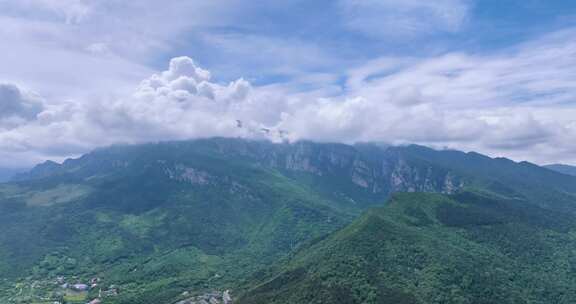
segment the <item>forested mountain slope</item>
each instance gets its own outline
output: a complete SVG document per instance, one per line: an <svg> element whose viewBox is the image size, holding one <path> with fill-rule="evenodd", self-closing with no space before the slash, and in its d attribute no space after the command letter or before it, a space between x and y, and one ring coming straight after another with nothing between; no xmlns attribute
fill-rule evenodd
<svg viewBox="0 0 576 304"><path fill-rule="evenodd" d="M552 170L557 172L573 176L576 176L576 167L574 166L559 164L551 164L553 165L548 165L544 166L544 167Z"/></svg>
<svg viewBox="0 0 576 304"><path fill-rule="evenodd" d="M104 299L106 303L171 303L187 294L232 289L235 298L290 303L281 291L303 295L317 284L316 275L327 273L324 268L305 267L307 273L302 273L299 265L331 266L340 263L327 250L340 246L342 254L350 249L349 237L362 239L372 234L372 241L356 248L360 257L365 253L386 254L388 258L369 268L391 267L397 263L394 256L366 246L388 241L381 236L391 236L400 242L418 240L416 245L434 266L447 257L432 245L478 249L478 254L467 256L466 261L499 268L496 257L510 255L491 241L492 236L502 238L502 245L527 255L550 256L560 241L572 246L569 240L572 218L576 211L576 178L530 164L454 151L438 151L419 146L392 147L376 144L343 145L306 142L274 144L269 142L238 139L215 138L210 139L103 148L60 164L46 161L28 173L18 175L13 183L0 184L0 291L0 302L34 303L34 299L59 297L61 292L53 282L62 276L79 283L95 278L102 279L100 286L120 286L121 293ZM363 284L364 271L351 264L349 270L359 274L358 282L345 271L333 280L347 280L351 285L338 291L344 299L350 296L359 303L374 296L374 284L390 284L400 274L394 271L387 276ZM388 289L392 293L408 294L415 302L427 298L407 286L421 281L413 277L400 287ZM401 201L418 202L410 208L424 223L411 227L407 221ZM446 196L419 194L400 199L382 209L370 209L375 206L384 206L392 194L403 192L436 193ZM523 251L515 247L531 244L512 237L513 232L524 238L534 234L538 252ZM296 270L295 278L271 292L267 287ZM489 224L468 225L450 222L460 218L485 221ZM559 262L570 264L569 250L558 249ZM428 204L448 207L447 215L437 215ZM438 245L434 240L449 236L455 243ZM457 269L465 265L457 255L450 267ZM469 288L453 287L470 299ZM475 194L472 209L465 193ZM93 288L85 297L96 297L99 291ZM512 219L515 226L501 226ZM364 227L367 220L378 227ZM402 252L405 245L392 243ZM406 258L419 259L408 251Z"/></svg>
<svg viewBox="0 0 576 304"><path fill-rule="evenodd" d="M531 206L524 201L469 193L450 195L413 193L395 195L385 207L370 210L350 225L321 242L299 252L280 273L245 294L239 303L378 303L382 304L479 303L572 303L576 300L576 222L574 216Z"/></svg>

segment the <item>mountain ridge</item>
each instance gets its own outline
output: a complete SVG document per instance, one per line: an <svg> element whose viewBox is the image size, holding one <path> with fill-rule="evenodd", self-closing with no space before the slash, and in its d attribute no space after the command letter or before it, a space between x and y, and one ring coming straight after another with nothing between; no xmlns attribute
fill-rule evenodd
<svg viewBox="0 0 576 304"><path fill-rule="evenodd" d="M576 166L567 165L563 164L553 164L549 165L545 165L544 167L552 170L557 172L573 176L576 176Z"/></svg>
<svg viewBox="0 0 576 304"><path fill-rule="evenodd" d="M487 225L513 220L535 231L548 229L553 214L561 224L576 214L576 179L526 162L517 163L506 159L494 159L480 154L455 151L439 151L416 145L396 147L368 144L349 145L306 142L276 144L271 142L224 138L119 146L99 149L61 164L47 162L20 176L13 182L0 185L0 230L0 276L9 282L15 280L44 282L63 275L85 280L95 276L104 278L106 284L122 287L121 295L106 299L105 303L120 304L171 303L182 298L182 293L232 289L238 299L265 299L267 292L257 288L285 275L298 259L306 262L308 256L323 256L313 249L342 245L326 244L346 231L353 231L358 216L380 223L372 208L390 205L398 219L386 217L386 223L398 227L399 238L405 237L406 222L396 222L405 215L394 207L395 199L405 193L423 196L422 202L451 200L460 193L474 193L478 197L463 203L474 207L472 216L460 209L448 210L464 220L450 225L461 225L479 218ZM426 228L430 219L439 222L438 215L431 215L425 204L417 204L412 215ZM424 297L406 289L386 289L392 297ZM0 300L23 298L10 292L14 288L0 284ZM374 286L352 292L349 288L340 289L341 296L350 299L351 293L372 294ZM305 278L309 274L296 272L300 284L318 284ZM448 233L446 227L436 233Z"/></svg>
<svg viewBox="0 0 576 304"><path fill-rule="evenodd" d="M4 182L8 182L12 180L16 175L24 173L31 169L19 168L0 168L0 183Z"/></svg>

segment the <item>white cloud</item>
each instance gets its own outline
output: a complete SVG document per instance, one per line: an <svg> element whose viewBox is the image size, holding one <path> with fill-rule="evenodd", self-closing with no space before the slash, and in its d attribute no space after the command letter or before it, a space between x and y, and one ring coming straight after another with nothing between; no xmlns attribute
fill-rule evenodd
<svg viewBox="0 0 576 304"><path fill-rule="evenodd" d="M4 155L4 161L19 158L34 161L44 158L59 158L83 152L95 147L121 142L129 143L214 136L267 137L278 140L281 135L291 140L306 139L343 142L382 141L393 143L417 143L475 151L541 162L576 162L576 97L576 76L571 69L576 63L576 44L567 38L575 36L576 30L572 29L553 34L502 52L486 55L455 53L429 58L381 58L347 71L347 81L339 96L323 98L319 92L293 94L282 85L254 86L242 78L225 84L213 80L211 73L186 56L171 59L167 69L148 76L131 93L114 97L73 100L44 100L39 97L29 98L25 90L13 87L22 97L8 98L12 115L21 117L20 121L0 131L0 155ZM329 75L320 75L318 82L335 80ZM26 112L35 99L42 106Z"/></svg>
<svg viewBox="0 0 576 304"><path fill-rule="evenodd" d="M96 42L91 44L86 47L86 51L96 55L109 55L111 52L107 44L105 43L100 42Z"/></svg>
<svg viewBox="0 0 576 304"><path fill-rule="evenodd" d="M308 41L286 37L274 37L263 35L244 33L206 33L200 35L201 41L207 45L211 46L218 57L227 59L232 58L241 58L241 60L224 61L213 63L212 67L222 74L245 76L244 72L262 71L261 75L256 74L254 77L261 79L272 76L281 76L285 78L302 79L311 77L311 74L324 70L328 70L336 65L345 66L346 60L337 58L332 51L326 49L312 41Z"/></svg>
<svg viewBox="0 0 576 304"><path fill-rule="evenodd" d="M272 5L264 1L249 2L241 0L181 1L162 2L149 0L135 1L100 0L24 0L20 1L0 0L0 39L2 46L0 53L0 81L23 83L56 99L84 98L88 95L116 92L125 89L151 73L150 66L158 65L172 54L192 54L203 59L217 75L230 79L245 76L265 82L268 75L285 78L306 78L310 70L321 73L338 63L331 54L320 46L300 39L262 33L259 26L249 30L245 29L263 10L277 13L288 5L292 7L299 5L296 1L290 0ZM227 60L231 58L242 58L242 60ZM249 76L245 71L253 71Z"/></svg>
<svg viewBox="0 0 576 304"><path fill-rule="evenodd" d="M351 71L347 86L348 94L382 103L378 108L397 108L380 114L384 122L378 128L388 131L392 138L450 147L542 162L565 161L576 162L573 152L576 147L569 138L576 138L574 126L576 122L576 77L572 68L576 63L576 45L569 37L576 35L576 29L567 29L495 54L485 55L454 53L427 59L403 58L381 58ZM395 121L397 127L387 126L387 121ZM417 115L410 115L418 108Z"/></svg>
<svg viewBox="0 0 576 304"><path fill-rule="evenodd" d="M215 0L211 1L176 1L169 4L152 0L140 1L96 0L0 0L0 39L2 46L0 53L0 80L27 84L37 89L60 98L67 98L99 92L114 92L145 77L152 71L148 68L151 59L171 51L179 42L183 35L197 27L216 26L229 23L238 10L238 1Z"/></svg>
<svg viewBox="0 0 576 304"><path fill-rule="evenodd" d="M36 14L43 17L50 17L63 20L69 24L78 23L90 13L91 7L89 3L95 1L73 0L22 0L16 1L4 0L0 0L0 8L18 13L24 12L30 14Z"/></svg>
<svg viewBox="0 0 576 304"><path fill-rule="evenodd" d="M433 34L439 32L456 32L460 30L467 20L471 4L469 0L438 0L432 1L410 0L340 0L339 5L346 25L350 30L357 31L369 36L381 38L412 38L422 35Z"/></svg>

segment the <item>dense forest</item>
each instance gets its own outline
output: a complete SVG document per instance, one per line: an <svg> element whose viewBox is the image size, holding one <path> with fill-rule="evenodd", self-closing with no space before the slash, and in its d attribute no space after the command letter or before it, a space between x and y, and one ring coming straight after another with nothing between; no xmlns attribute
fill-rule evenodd
<svg viewBox="0 0 576 304"><path fill-rule="evenodd" d="M576 302L576 178L531 164L455 151L439 151L420 146L393 147L374 144L346 145L305 142L276 144L263 141L217 138L212 139L102 148L61 164L46 162L0 186L0 303L84 303L97 298L112 304L170 304L207 293L230 291L234 302L250 304L263 303L570 303Z"/></svg>

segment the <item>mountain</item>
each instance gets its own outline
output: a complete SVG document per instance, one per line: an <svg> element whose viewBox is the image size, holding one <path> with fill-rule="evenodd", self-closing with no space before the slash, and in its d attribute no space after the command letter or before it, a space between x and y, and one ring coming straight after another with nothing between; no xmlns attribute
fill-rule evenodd
<svg viewBox="0 0 576 304"><path fill-rule="evenodd" d="M569 175L574 176L576 176L576 167L574 166L565 165L561 164L551 164L553 165L548 165L544 166L544 167L554 171Z"/></svg>
<svg viewBox="0 0 576 304"><path fill-rule="evenodd" d="M422 283L415 276L397 281L401 273L390 270L389 276L366 282L364 276L372 277L365 267L376 270L396 266L396 258L417 259L423 258L456 271L468 263L479 263L489 269L501 267L496 258L514 252L523 254L524 261L541 270L525 273L549 275L554 280L563 279L562 275L542 270L557 264L534 265L536 260L528 257L557 255L558 261L570 265L569 252L557 247L557 241L573 246L568 237L576 210L576 178L530 164L454 151L438 151L419 146L390 147L377 144L350 145L306 142L274 144L270 142L222 138L103 148L60 164L47 162L5 184L0 184L0 294L1 303L31 302L35 299L63 299L70 303L84 303L102 288L114 295L104 298L105 303L170 303L201 293L231 289L233 297L244 303L287 303L323 301L311 294L315 290L337 294L334 298L351 299L333 303L387 303L373 300L375 284L401 284L389 290L391 294L400 293L418 301L427 301L427 296L405 286ZM54 284L63 276L68 283L87 282L97 277L100 287L79 295ZM390 243L397 251L381 261L362 262L372 253L383 257L381 242ZM327 278L350 284L335 291L317 282ZM471 281L468 289L456 284L453 289L468 299L475 299L470 290L477 282ZM457 206L439 215L425 208L436 206ZM526 247L500 250L493 238L505 245ZM406 216L421 218L422 223L411 226ZM538 243L524 242L529 235L539 235ZM459 278L457 274L438 269L446 277ZM359 259L350 262L345 259L351 251ZM363 246L350 240L372 239ZM513 221L508 230L496 225ZM524 293L518 285L503 285ZM347 264L348 271L331 271ZM447 263L448 254L456 256L452 264ZM414 271L424 266L406 264ZM378 238L389 234L394 242ZM344 257L325 254L339 251ZM479 272L479 268L462 269ZM468 252L475 247L479 253ZM376 294L381 299L389 296Z"/></svg>
<svg viewBox="0 0 576 304"><path fill-rule="evenodd" d="M441 303L573 303L576 299L576 267L575 241L576 224L574 216L533 206L522 200L488 196L466 192L454 195L419 193L396 194L385 207L371 209L351 224L317 244L300 251L282 271L245 294L239 303L321 303L325 304L348 303L408 304Z"/></svg>
<svg viewBox="0 0 576 304"><path fill-rule="evenodd" d="M2 168L0 168L0 183L9 181L16 175L26 171L26 169L3 168Z"/></svg>

